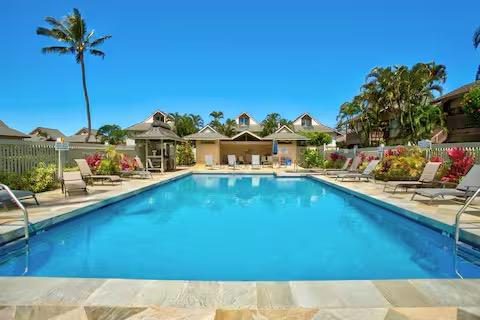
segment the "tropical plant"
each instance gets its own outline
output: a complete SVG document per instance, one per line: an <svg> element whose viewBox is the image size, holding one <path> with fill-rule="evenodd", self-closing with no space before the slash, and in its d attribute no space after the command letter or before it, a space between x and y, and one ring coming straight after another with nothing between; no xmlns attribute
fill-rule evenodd
<svg viewBox="0 0 480 320"><path fill-rule="evenodd" d="M329 157L330 158L325 161L324 166L326 168L341 168L343 165L346 159L346 158L344 155L337 152L333 152L331 153L330 153Z"/></svg>
<svg viewBox="0 0 480 320"><path fill-rule="evenodd" d="M377 167L375 174L376 178L380 180L390 181L391 180L417 180L420 176L426 161L420 148L416 147L407 148L399 145L398 147L384 151L384 156Z"/></svg>
<svg viewBox="0 0 480 320"><path fill-rule="evenodd" d="M300 166L304 168L324 167L324 159L323 154L319 153L316 149L312 149L306 148L302 153L301 157Z"/></svg>
<svg viewBox="0 0 480 320"><path fill-rule="evenodd" d="M480 45L480 26L479 29L478 27L474 33L473 38L473 44L475 49L477 49ZM477 69L476 78L477 81L480 80L480 64Z"/></svg>
<svg viewBox="0 0 480 320"><path fill-rule="evenodd" d="M174 125L175 131L178 136L182 137L197 132L203 125L203 120L200 115L190 114L184 114L182 115L178 113L171 114L174 121Z"/></svg>
<svg viewBox="0 0 480 320"><path fill-rule="evenodd" d="M187 143L177 144L176 147L176 160L177 164L182 165L189 165L193 164L195 160L193 151L192 146L190 142L185 142Z"/></svg>
<svg viewBox="0 0 480 320"><path fill-rule="evenodd" d="M298 133L310 139L308 142L308 145L315 146L320 147L318 146L322 146L325 144L329 144L332 142L332 138L330 134L323 132L306 131L302 131Z"/></svg>
<svg viewBox="0 0 480 320"><path fill-rule="evenodd" d="M209 124L214 129L218 131L220 131L222 125L221 120L222 119L224 118L224 115L222 111L213 111L209 114L212 119Z"/></svg>
<svg viewBox="0 0 480 320"><path fill-rule="evenodd" d="M476 85L469 90L469 92L464 95L463 100L463 108L466 115L478 126L480 126L480 85Z"/></svg>
<svg viewBox="0 0 480 320"><path fill-rule="evenodd" d="M227 119L226 119L224 123L220 125L220 126L217 131L222 134L226 136L231 137L236 134L236 121L233 119L229 119L231 118Z"/></svg>
<svg viewBox="0 0 480 320"><path fill-rule="evenodd" d="M474 163L475 160L473 156L468 155L464 149L459 147L456 147L447 149L447 154L449 158L449 166L444 176L442 176L441 180L451 182L458 183L463 176L466 175L469 170Z"/></svg>
<svg viewBox="0 0 480 320"><path fill-rule="evenodd" d="M400 127L400 134L397 138L403 143L414 142L425 138L429 138L434 129L444 126L443 112L440 107L432 103L435 92L442 93L442 85L446 79L445 66L431 63L417 63L410 68L400 65L385 67L375 67L367 75L366 82L361 88L360 94L354 97L351 102L342 104L338 117L339 122L337 126L349 126L357 131L361 136L365 145L373 145L372 136L376 136L377 144L383 137L383 133L388 132L391 122L398 122Z"/></svg>
<svg viewBox="0 0 480 320"><path fill-rule="evenodd" d="M45 164L44 162L40 162L36 167L29 171L24 173L4 172L0 172L0 181L8 186L12 189L29 190L36 193L55 189L60 186L59 182L56 177L56 168L55 164Z"/></svg>
<svg viewBox="0 0 480 320"><path fill-rule="evenodd" d="M263 129L261 134L262 136L266 136L273 133L277 130L282 126L285 125L289 127L290 127L294 126L292 122L284 118L282 118L280 114L276 113L271 113L266 116L266 117L262 122Z"/></svg>
<svg viewBox="0 0 480 320"><path fill-rule="evenodd" d="M121 144L125 142L127 132L120 127L119 125L113 124L107 124L102 126L98 129L98 130L96 134L97 139L101 140L101 144L106 142L113 145Z"/></svg>
<svg viewBox="0 0 480 320"><path fill-rule="evenodd" d="M85 21L77 9L73 9L72 13L60 19L52 17L46 17L45 20L52 28L38 27L36 33L40 35L51 37L57 41L64 44L63 46L50 46L42 48L42 53L74 54L76 61L81 67L82 82L87 118L87 134L84 142L88 142L91 134L91 118L90 105L86 82L85 67L85 54L87 53L104 58L105 53L97 48L106 40L112 37L108 34L97 38L93 38L94 30L88 31L86 25Z"/></svg>

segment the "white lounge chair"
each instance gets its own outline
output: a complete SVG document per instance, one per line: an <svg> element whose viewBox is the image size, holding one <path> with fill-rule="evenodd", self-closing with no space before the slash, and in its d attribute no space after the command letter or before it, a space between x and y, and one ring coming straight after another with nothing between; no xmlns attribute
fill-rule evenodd
<svg viewBox="0 0 480 320"><path fill-rule="evenodd" d="M320 169L316 169L314 168L313 170L320 172L324 174L332 173L336 173L348 171L348 166L351 164L352 158L346 158L346 159L342 167L340 168L332 168Z"/></svg>
<svg viewBox="0 0 480 320"><path fill-rule="evenodd" d="M341 178L343 182L346 179L351 179L355 180L358 178L359 182L361 179L365 179L368 181L372 178L374 178L374 170L377 166L380 161L381 160L371 160L365 168L363 172L359 173L352 173L340 174L336 176L336 180Z"/></svg>
<svg viewBox="0 0 480 320"><path fill-rule="evenodd" d="M480 187L480 165L473 165L466 175L462 178L460 182L456 188L420 188L416 189L411 199L413 200L416 195L420 195L425 197L430 198L430 203L434 199L438 197L451 196L466 199L474 194Z"/></svg>
<svg viewBox="0 0 480 320"><path fill-rule="evenodd" d="M389 188L392 188L394 194L398 188L405 188L405 192L406 191L411 188L415 188L433 183L436 175L441 165L441 162L428 162L425 166L422 173L420 177L417 181L390 181L385 183L383 191L385 191Z"/></svg>
<svg viewBox="0 0 480 320"><path fill-rule="evenodd" d="M209 154L208 154L204 156L205 162L205 167L211 170L218 169L218 166L215 165L213 160L213 156Z"/></svg>
<svg viewBox="0 0 480 320"><path fill-rule="evenodd" d="M72 171L74 172L63 172L62 185L62 191L64 192L65 196L69 195L71 191L81 191L88 192L87 186L84 180L83 180L81 172L77 171Z"/></svg>
<svg viewBox="0 0 480 320"><path fill-rule="evenodd" d="M234 155L228 155L227 157L228 163L228 167L234 169L235 171L237 163L236 160L236 156Z"/></svg>
<svg viewBox="0 0 480 320"><path fill-rule="evenodd" d="M161 167L154 167L152 162L151 159L147 159L147 170L150 171L160 171L161 173L162 169Z"/></svg>
<svg viewBox="0 0 480 320"><path fill-rule="evenodd" d="M261 168L260 159L260 155L252 155L251 163L252 169L259 169Z"/></svg>
<svg viewBox="0 0 480 320"><path fill-rule="evenodd" d="M116 182L120 182L123 180L117 175L94 175L85 159L75 159L76 164L79 168L81 175L85 180L89 180L93 183L94 180L100 180L102 183L107 180L111 182L112 183Z"/></svg>
<svg viewBox="0 0 480 320"><path fill-rule="evenodd" d="M350 167L346 170L335 170L331 171L329 170L324 173L326 175L337 175L341 174L354 173L358 172L358 168L362 162L362 161L361 157L357 156L358 157L355 157L351 163Z"/></svg>

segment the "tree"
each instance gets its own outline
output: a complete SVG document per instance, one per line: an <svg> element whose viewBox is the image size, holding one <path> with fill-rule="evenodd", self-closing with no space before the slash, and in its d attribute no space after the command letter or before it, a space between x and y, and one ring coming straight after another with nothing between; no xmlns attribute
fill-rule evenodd
<svg viewBox="0 0 480 320"><path fill-rule="evenodd" d="M212 128L220 132L222 124L220 120L224 118L224 115L222 111L213 111L209 114L212 119L209 124Z"/></svg>
<svg viewBox="0 0 480 320"><path fill-rule="evenodd" d="M100 140L103 143L107 142L112 145L114 145L121 144L125 142L126 135L126 131L122 129L119 125L113 124L106 124L108 125L104 125L99 128L96 134L96 138Z"/></svg>
<svg viewBox="0 0 480 320"><path fill-rule="evenodd" d="M203 125L203 121L201 116L193 114L185 114L173 113L171 115L174 121L174 125L175 131L178 136L182 137L197 132Z"/></svg>
<svg viewBox="0 0 480 320"><path fill-rule="evenodd" d="M474 33L473 38L473 45L476 50L480 45L480 26L479 29L478 27ZM480 66L479 64L476 75L476 80L479 81L480 79Z"/></svg>
<svg viewBox="0 0 480 320"><path fill-rule="evenodd" d="M232 137L236 132L235 127L236 129L236 121L233 119L226 119L224 124L221 124L219 130L217 131L222 134L229 137Z"/></svg>
<svg viewBox="0 0 480 320"><path fill-rule="evenodd" d="M276 113L271 113L266 116L266 117L262 122L263 129L261 134L262 136L266 136L273 133L277 130L282 126L285 125L289 127L290 127L292 126L292 122L288 120L281 117L280 114Z"/></svg>
<svg viewBox="0 0 480 320"><path fill-rule="evenodd" d="M303 135L310 139L307 143L312 146L318 146L316 147L322 146L325 144L329 144L332 142L332 138L330 134L324 132L306 131L302 131L298 133L302 135Z"/></svg>
<svg viewBox="0 0 480 320"><path fill-rule="evenodd" d="M81 67L82 82L87 118L87 127L88 129L85 141L88 142L91 134L91 116L89 99L86 82L85 67L85 62L84 57L87 52L93 55L104 58L105 54L103 51L97 49L103 42L112 37L108 34L97 38L93 38L94 30L88 32L85 21L77 9L73 9L73 12L62 18L58 19L51 17L46 17L45 20L52 28L38 27L36 31L37 35L41 35L50 37L65 45L63 46L52 46L41 48L44 54L50 53L65 54L74 54L76 61Z"/></svg>
<svg viewBox="0 0 480 320"><path fill-rule="evenodd" d="M480 127L480 85L476 85L469 90L463 97L463 108L465 113L469 118L475 125Z"/></svg>

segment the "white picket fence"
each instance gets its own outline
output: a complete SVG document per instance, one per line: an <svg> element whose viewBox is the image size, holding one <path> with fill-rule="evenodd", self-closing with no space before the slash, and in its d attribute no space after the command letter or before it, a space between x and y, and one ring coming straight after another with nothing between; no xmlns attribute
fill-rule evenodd
<svg viewBox="0 0 480 320"><path fill-rule="evenodd" d="M46 141L28 141L4 139L0 139L0 172L5 172L24 173L36 167L41 162L48 164L53 163L57 163L58 159L58 153L54 148L54 142ZM74 159L83 158L88 155L97 152L101 152L105 150L105 145L98 144L70 143L70 150L64 154L67 165L74 165ZM116 146L117 151L131 155L135 155L135 146Z"/></svg>

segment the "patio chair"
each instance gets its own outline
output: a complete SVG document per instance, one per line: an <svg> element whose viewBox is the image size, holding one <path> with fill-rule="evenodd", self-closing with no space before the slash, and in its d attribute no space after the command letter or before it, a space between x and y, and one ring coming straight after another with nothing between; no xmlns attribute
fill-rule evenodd
<svg viewBox="0 0 480 320"><path fill-rule="evenodd" d="M440 197L451 196L466 199L471 196L480 188L480 165L473 165L466 175L462 178L460 182L456 188L420 188L416 189L411 199L413 200L416 195L420 195L425 197L430 198L430 204L435 198Z"/></svg>
<svg viewBox="0 0 480 320"><path fill-rule="evenodd" d="M151 178L152 176L152 174L148 171L146 171L141 160L138 156L135 156L134 160L136 164L136 168L137 167L141 170L123 170L120 172L122 176L138 176L141 178Z"/></svg>
<svg viewBox="0 0 480 320"><path fill-rule="evenodd" d="M204 156L205 160L205 167L211 170L218 169L218 166L215 165L213 160L213 156L209 154L208 154Z"/></svg>
<svg viewBox="0 0 480 320"><path fill-rule="evenodd" d="M72 191L81 191L88 192L87 186L84 180L83 180L81 172L77 171L72 171L74 172L63 172L62 185L62 192L64 192L65 196L70 195L71 190Z"/></svg>
<svg viewBox="0 0 480 320"><path fill-rule="evenodd" d="M341 179L342 179L343 182L345 179L352 179L354 180L358 178L359 182L360 181L365 178L367 182L368 181L372 178L374 179L374 170L377 166L380 161L381 160L371 160L365 168L363 172L359 173L352 173L340 174L336 176L336 180Z"/></svg>
<svg viewBox="0 0 480 320"><path fill-rule="evenodd" d="M228 164L228 168L232 168L234 171L236 168L236 156L234 155L229 155L227 156Z"/></svg>
<svg viewBox="0 0 480 320"><path fill-rule="evenodd" d="M440 162L428 162L425 166L422 173L420 177L417 181L390 181L385 183L383 191L385 192L388 188L393 188L393 195L397 190L399 188L405 188L405 191L408 191L409 188L418 188L416 187L432 184L439 169L441 164Z"/></svg>
<svg viewBox="0 0 480 320"><path fill-rule="evenodd" d="M35 200L36 204L39 205L39 203L36 197L36 194L28 190L11 190L15 197L20 201L31 199ZM3 203L11 201L10 195L8 194L6 190L1 190L0 188L0 203Z"/></svg>
<svg viewBox="0 0 480 320"><path fill-rule="evenodd" d="M361 157L357 156L358 157L355 157L351 163L350 167L346 170L339 170L331 171L327 171L323 174L328 175L337 175L341 174L354 173L358 172L358 168L362 162L362 161Z"/></svg>
<svg viewBox="0 0 480 320"><path fill-rule="evenodd" d="M261 168L260 159L260 155L252 155L251 163L252 169L259 169Z"/></svg>
<svg viewBox="0 0 480 320"><path fill-rule="evenodd" d="M327 172L333 173L337 173L341 171L347 171L349 165L351 164L352 158L346 158L346 159L342 167L343 168L329 168L325 169L321 168L314 168L313 170L316 172L320 172L324 174L327 174Z"/></svg>
<svg viewBox="0 0 480 320"><path fill-rule="evenodd" d="M147 161L147 170L150 171L160 171L161 173L162 169L161 167L157 167L153 166L152 160L150 159L145 160Z"/></svg>
<svg viewBox="0 0 480 320"><path fill-rule="evenodd" d="M116 182L120 182L123 180L117 175L94 175L85 159L75 159L75 163L76 162L82 176L85 180L89 180L93 185L94 180L100 180L103 184L103 181L107 180L111 182L112 184Z"/></svg>

